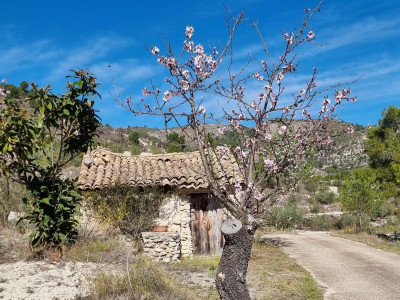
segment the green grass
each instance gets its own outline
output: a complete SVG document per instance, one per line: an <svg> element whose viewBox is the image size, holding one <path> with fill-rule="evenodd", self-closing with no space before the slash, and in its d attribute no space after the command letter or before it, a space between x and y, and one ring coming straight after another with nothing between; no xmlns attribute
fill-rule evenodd
<svg viewBox="0 0 400 300"><path fill-rule="evenodd" d="M212 256L208 257L194 256L193 259L183 259L179 264L178 262L178 266L185 268L192 272L205 271L211 275L216 277L216 274L219 262L221 257L219 256Z"/></svg>
<svg viewBox="0 0 400 300"><path fill-rule="evenodd" d="M349 230L344 230L340 231L336 231L331 233L334 237L335 236L363 243L375 248L377 248L386 251L395 253L400 254L400 241L389 241L378 237L374 234L370 234L366 232L362 232L356 233L352 232ZM383 229L377 231L381 232L394 232Z"/></svg>

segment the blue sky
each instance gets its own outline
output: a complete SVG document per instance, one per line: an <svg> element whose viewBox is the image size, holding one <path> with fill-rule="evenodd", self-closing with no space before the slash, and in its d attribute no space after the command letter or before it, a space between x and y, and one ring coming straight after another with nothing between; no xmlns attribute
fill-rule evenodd
<svg viewBox="0 0 400 300"><path fill-rule="evenodd" d="M249 53L261 58L263 54L257 35L249 23L256 20L274 54L285 44L280 31L290 31L301 23L304 8L313 6L316 2L307 0L263 1L256 0L240 1L112 1L25 1L15 0L1 3L3 13L0 19L0 78L7 78L9 82L18 85L22 80L33 81L40 85L51 84L55 92L61 93L68 70L87 67L99 78L103 99L97 103L102 121L113 126L161 126L157 120L135 116L118 106L111 94L115 88L122 91L123 96L131 95L134 99L141 99L141 88L148 85L151 77L162 89L165 73L145 47L156 45L163 51L162 32L173 47L180 48L184 39L185 26L190 24L195 28L194 41L212 47L227 38L223 4L230 7L234 15L245 9L248 21L239 28L235 40L235 48L238 66L246 61ZM362 75L361 79L350 86L354 95L358 95L358 102L343 106L339 116L341 120L362 124L376 124L383 108L393 105L399 106L400 94L400 2L396 0L373 1L369 0L326 0L320 13L312 20L311 27L315 32L317 40L324 47L312 46L299 51L299 73L286 83L289 89L296 89L311 73L314 66L318 67L319 73L318 83L322 86L354 79ZM207 102L209 111L213 109L211 100Z"/></svg>

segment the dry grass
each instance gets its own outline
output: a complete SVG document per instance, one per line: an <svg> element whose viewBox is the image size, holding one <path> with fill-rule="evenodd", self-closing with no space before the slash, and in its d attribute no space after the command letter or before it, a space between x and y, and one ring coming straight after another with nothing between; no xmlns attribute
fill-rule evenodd
<svg viewBox="0 0 400 300"><path fill-rule="evenodd" d="M135 244L131 243L127 243L114 236L107 239L103 238L99 238L80 240L75 244L70 246L64 247L63 252L63 259L70 261L79 261L83 262L123 264L126 260L126 257L134 256L137 252L137 248Z"/></svg>
<svg viewBox="0 0 400 300"><path fill-rule="evenodd" d="M366 232L356 232L349 230L344 230L338 231L331 232L331 235L363 243L375 248L381 249L386 251L395 253L400 254L400 241L390 241L380 238L373 234L370 234Z"/></svg>
<svg viewBox="0 0 400 300"><path fill-rule="evenodd" d="M247 279L253 299L322 299L323 295L317 284L308 272L297 264L294 259L287 256L282 250L275 246L268 244L257 242L253 246ZM215 278L216 271L219 263L220 257L194 257L194 260L185 260L171 267L180 270L185 269L189 272L202 272ZM218 295L213 285L205 299L219 299ZM190 274L180 273L189 278ZM199 286L197 290L201 291ZM196 290L196 286L192 287Z"/></svg>
<svg viewBox="0 0 400 300"><path fill-rule="evenodd" d="M94 281L91 291L91 295L85 299L95 300L99 299L132 299L177 300L192 300L201 299L190 289L186 286L178 282L169 275L161 264L158 264L144 257L140 257L134 264L129 267L129 271L124 275L120 275L100 274Z"/></svg>
<svg viewBox="0 0 400 300"><path fill-rule="evenodd" d="M323 299L323 294L310 274L303 268L297 264L295 260L291 258L277 247L266 243L259 242L254 244L251 258L249 266L248 279L250 290L253 290L254 298L259 299Z"/></svg>
<svg viewBox="0 0 400 300"><path fill-rule="evenodd" d="M30 252L30 248L28 242L28 235L18 232L16 228L11 226L9 227L0 227L0 263L6 263L24 259L28 256Z"/></svg>
<svg viewBox="0 0 400 300"><path fill-rule="evenodd" d="M120 239L116 234L109 238L92 237L79 240L77 244L63 247L63 257L58 258L69 261L77 261L99 263L105 263L113 266L113 275L109 272L100 275L93 280L91 294L87 299L153 299L157 300L188 299L220 299L214 285L214 280L220 257L195 257L191 260L186 260L173 264L161 264L153 262L137 254L135 245ZM310 275L292 259L290 258L278 247L257 242L253 245L252 255L249 266L248 281L253 299L321 299L323 295ZM2 228L0 232L0 257L6 262L24 259L33 255L28 246L26 235L22 235L12 229ZM54 253L44 253L45 257L55 255ZM130 262L127 269L127 257Z"/></svg>

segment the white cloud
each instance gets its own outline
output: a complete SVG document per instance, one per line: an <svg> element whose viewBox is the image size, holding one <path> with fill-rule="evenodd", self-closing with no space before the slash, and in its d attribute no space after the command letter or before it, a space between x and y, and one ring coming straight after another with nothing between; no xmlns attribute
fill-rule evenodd
<svg viewBox="0 0 400 300"><path fill-rule="evenodd" d="M90 40L82 46L69 49L64 49L61 55L54 61L54 65L49 75L44 79L47 81L53 81L68 73L69 70L86 67L98 60L103 58L115 50L128 46L131 42L127 39L111 35L109 36L104 36L94 40Z"/></svg>

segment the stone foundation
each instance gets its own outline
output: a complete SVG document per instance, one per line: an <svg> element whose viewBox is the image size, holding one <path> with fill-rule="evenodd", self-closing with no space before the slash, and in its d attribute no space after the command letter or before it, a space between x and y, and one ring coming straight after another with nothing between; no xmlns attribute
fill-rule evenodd
<svg viewBox="0 0 400 300"><path fill-rule="evenodd" d="M152 257L161 262L165 262L178 261L181 255L181 241L179 233L171 232L142 232L142 236L144 252L148 255Z"/></svg>

